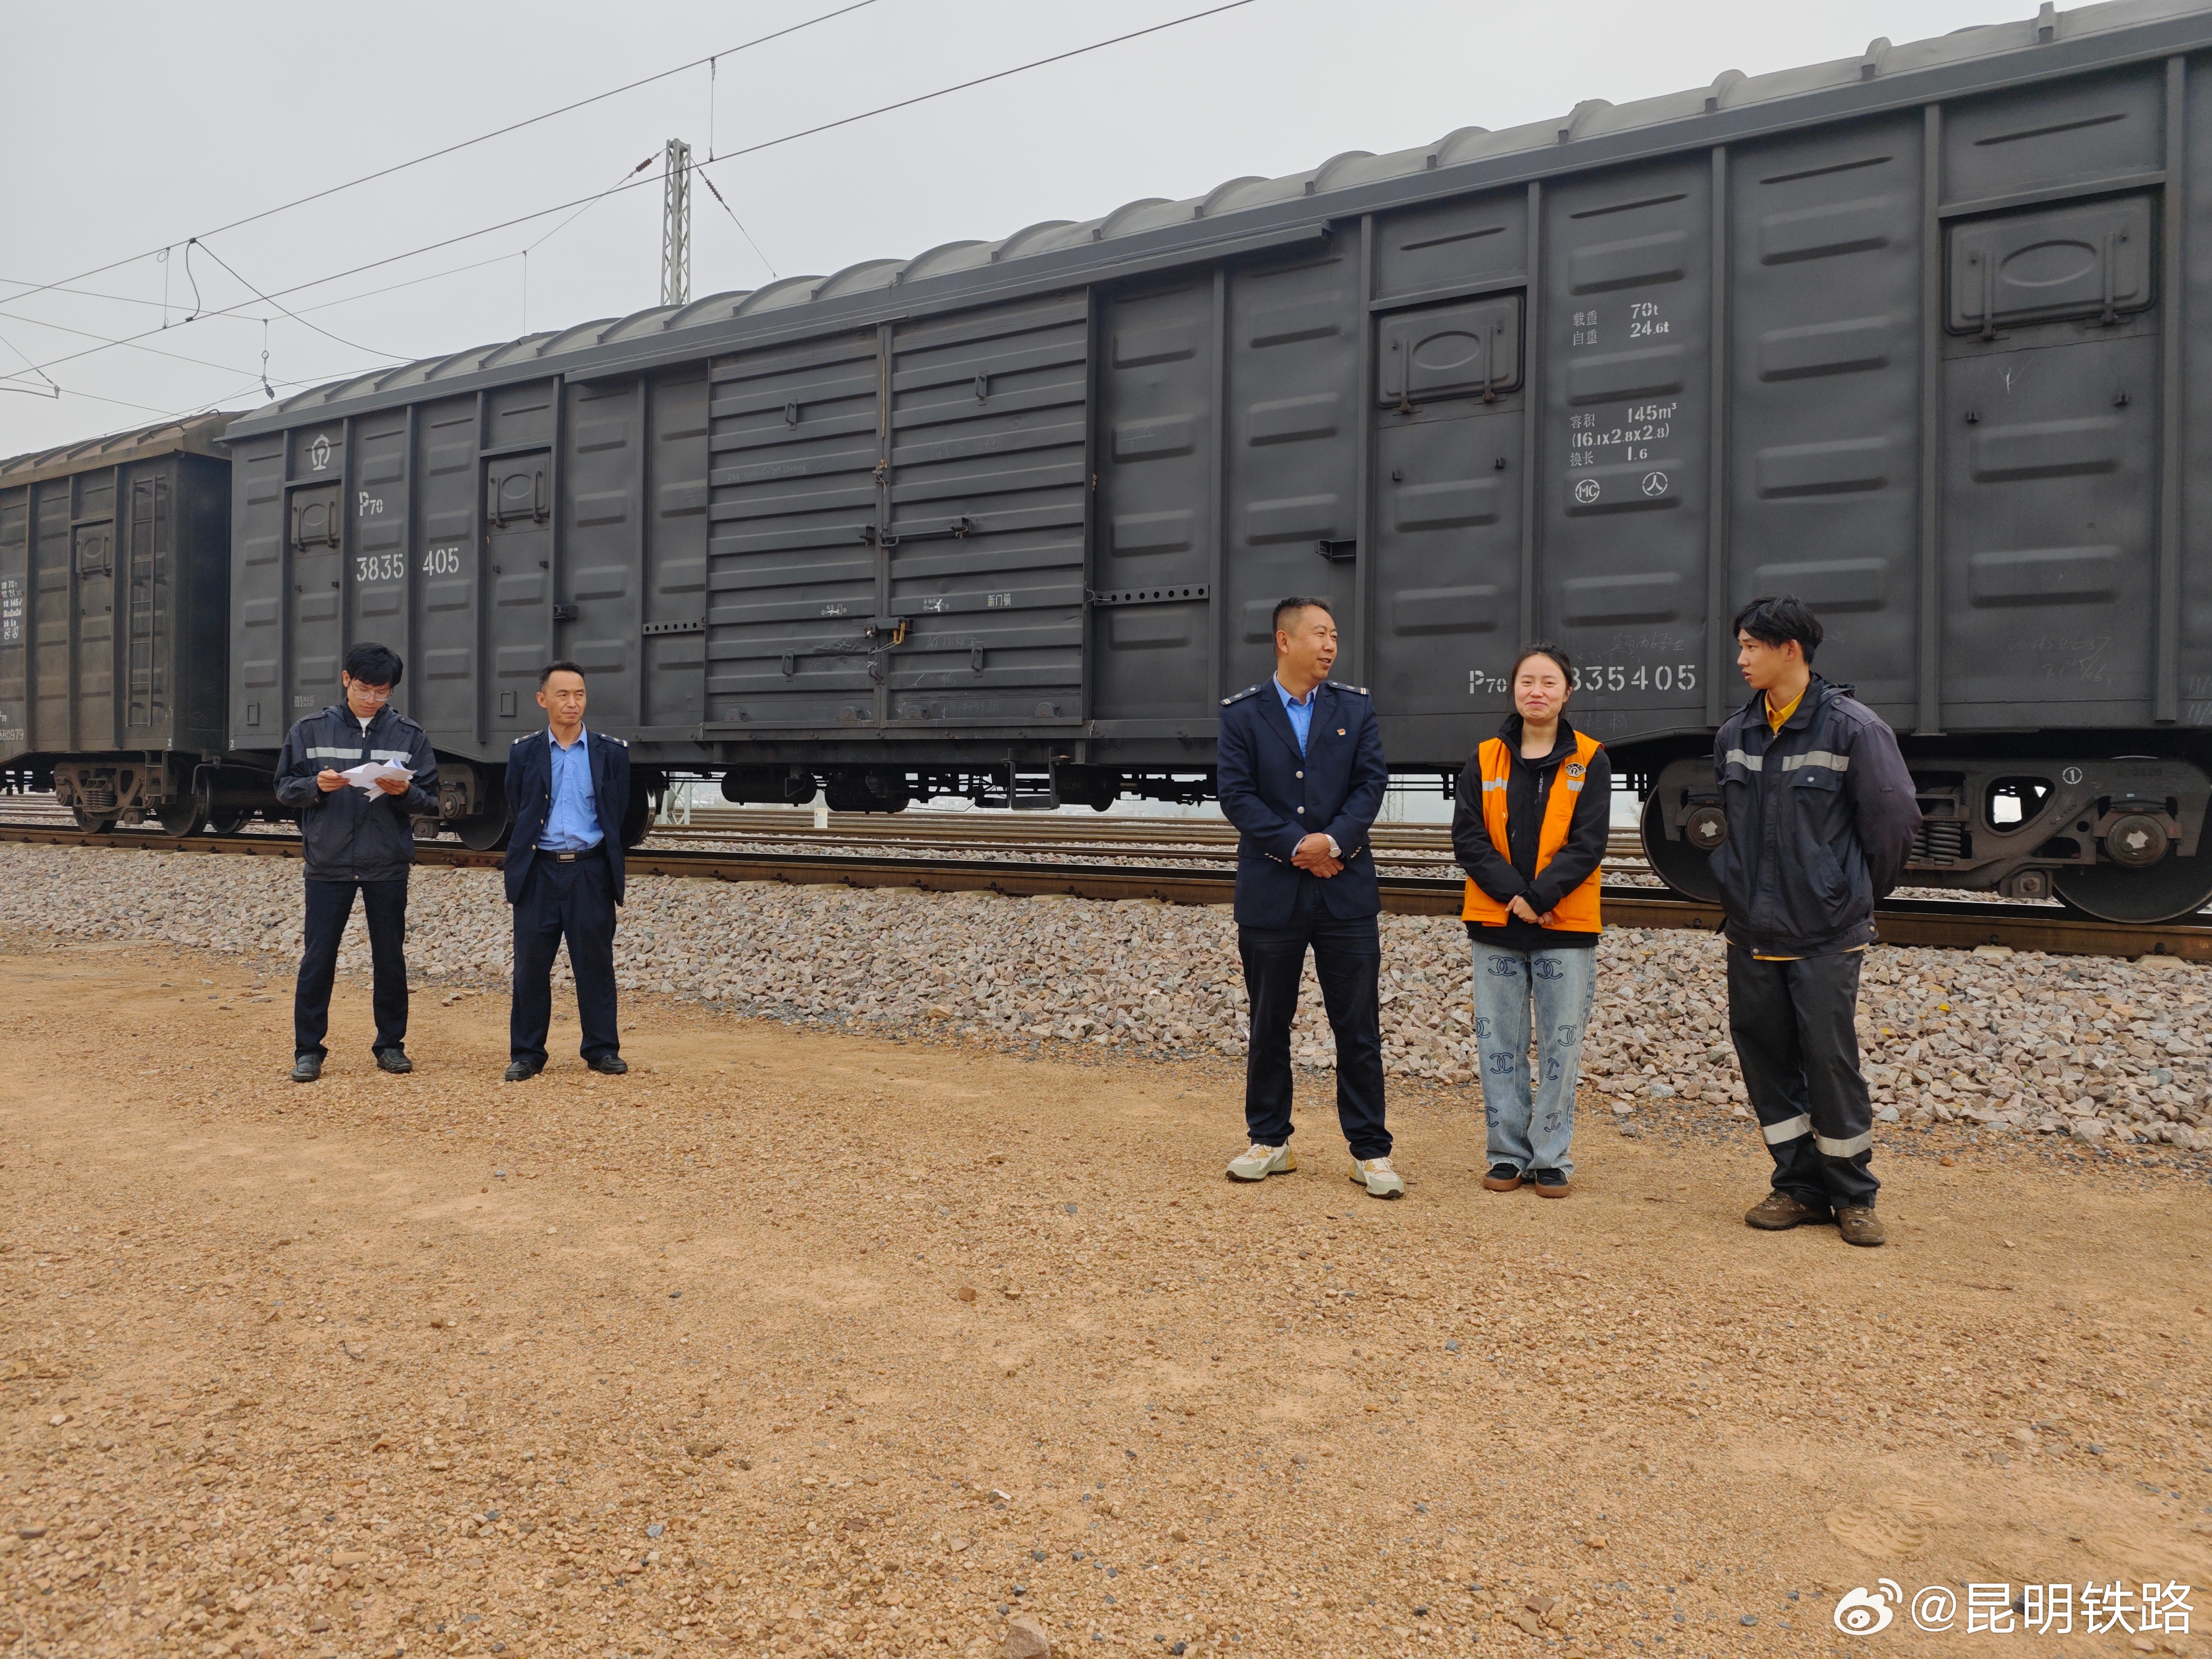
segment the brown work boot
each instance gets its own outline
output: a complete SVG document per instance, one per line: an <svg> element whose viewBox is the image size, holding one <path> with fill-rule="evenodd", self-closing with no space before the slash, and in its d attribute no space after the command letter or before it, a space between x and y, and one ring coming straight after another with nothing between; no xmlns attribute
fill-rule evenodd
<svg viewBox="0 0 2212 1659"><path fill-rule="evenodd" d="M1882 1223L1871 1206L1843 1206L1836 1211L1835 1218L1841 1237L1850 1244L1864 1247L1879 1247L1886 1243L1886 1234Z"/></svg>
<svg viewBox="0 0 2212 1659"><path fill-rule="evenodd" d="M1810 1206L1788 1193L1775 1189L1745 1214L1747 1225L1763 1231L1784 1231L1806 1223L1826 1223L1833 1218L1829 1210Z"/></svg>

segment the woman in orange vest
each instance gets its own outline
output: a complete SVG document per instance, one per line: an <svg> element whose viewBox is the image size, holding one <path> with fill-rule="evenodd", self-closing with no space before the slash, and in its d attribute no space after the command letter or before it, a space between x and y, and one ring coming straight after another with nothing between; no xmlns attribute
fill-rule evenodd
<svg viewBox="0 0 2212 1659"><path fill-rule="evenodd" d="M1528 1181L1542 1197L1564 1198L1571 1191L1571 1142L1581 1045L1592 1002L1600 921L1600 872L1610 828L1610 767L1601 746L1562 718L1576 678L1567 653L1541 641L1522 648L1509 678L1515 708L1495 737L1480 744L1459 781L1453 836L1457 860L1468 875L1462 913L1472 944L1477 1064L1486 1108L1488 1190L1510 1193ZM1531 1077L1532 1016L1539 1076Z"/></svg>

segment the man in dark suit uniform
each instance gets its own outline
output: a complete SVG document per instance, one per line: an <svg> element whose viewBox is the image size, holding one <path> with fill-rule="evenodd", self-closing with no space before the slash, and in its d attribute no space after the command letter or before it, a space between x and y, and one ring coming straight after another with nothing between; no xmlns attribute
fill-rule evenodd
<svg viewBox="0 0 2212 1659"><path fill-rule="evenodd" d="M574 978L581 1030L580 1054L592 1071L619 1076L629 1069L619 1051L612 943L625 885L621 825L631 793L627 744L585 729L586 678L580 665L562 659L544 668L536 701L548 712L549 729L516 740L510 750L505 784L514 822L503 866L507 896L515 915L508 1082L534 1078L546 1064L552 959L565 936Z"/></svg>
<svg viewBox="0 0 2212 1659"><path fill-rule="evenodd" d="M1276 671L1268 682L1224 700L1218 744L1218 795L1224 815L1240 831L1234 910L1250 1009L1246 1110L1251 1146L1228 1167L1231 1177L1255 1182L1297 1167L1291 1146L1292 1083L1289 1035L1307 951L1310 947L1336 1045L1337 1106L1352 1158L1352 1178L1376 1197L1402 1196L1406 1182L1391 1164L1379 1025L1379 889L1368 835L1388 786L1388 770L1367 692L1326 678L1338 651L1335 623L1326 600L1291 597L1275 608Z"/></svg>

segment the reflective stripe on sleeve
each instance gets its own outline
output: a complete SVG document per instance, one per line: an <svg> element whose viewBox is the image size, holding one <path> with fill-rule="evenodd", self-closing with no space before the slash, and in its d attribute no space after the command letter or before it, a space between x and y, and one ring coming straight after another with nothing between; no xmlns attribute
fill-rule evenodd
<svg viewBox="0 0 2212 1659"><path fill-rule="evenodd" d="M1871 1144L1871 1131L1843 1139L1833 1139L1815 1134L1816 1149L1824 1156L1840 1158L1850 1158L1868 1149Z"/></svg>
<svg viewBox="0 0 2212 1659"><path fill-rule="evenodd" d="M1850 757L1828 751L1814 750L1808 751L1802 755L1788 757L1782 762L1782 769L1786 772L1809 766L1827 769L1840 772L1849 770Z"/></svg>
<svg viewBox="0 0 2212 1659"><path fill-rule="evenodd" d="M1813 1132L1809 1115L1802 1114L1790 1120L1762 1126L1762 1135L1768 1145L1778 1145L1800 1138Z"/></svg>
<svg viewBox="0 0 2212 1659"><path fill-rule="evenodd" d="M1763 757L1747 754L1743 750L1739 748L1729 750L1727 758L1727 763L1741 765L1749 771L1763 771Z"/></svg>

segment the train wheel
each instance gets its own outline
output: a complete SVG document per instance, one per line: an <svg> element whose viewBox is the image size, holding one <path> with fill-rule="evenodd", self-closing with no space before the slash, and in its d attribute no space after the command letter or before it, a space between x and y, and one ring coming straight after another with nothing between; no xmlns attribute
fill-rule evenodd
<svg viewBox="0 0 2212 1659"><path fill-rule="evenodd" d="M2172 921L2193 915L2212 902L2212 856L2185 858L2170 856L2145 869L2130 869L2114 864L2071 867L2054 872L2054 887L2067 906L2101 921L2126 924L2148 924Z"/></svg>
<svg viewBox="0 0 2212 1659"><path fill-rule="evenodd" d="M252 812L251 808L210 817L206 827L210 834L220 836L234 836L240 832L252 817Z"/></svg>
<svg viewBox="0 0 2212 1659"><path fill-rule="evenodd" d="M1709 868L1707 855L1683 839L1668 840L1662 823L1661 798L1656 792L1645 803L1640 823L1641 840L1650 869L1670 888L1690 897L1709 902L1718 901L1720 890Z"/></svg>
<svg viewBox="0 0 2212 1659"><path fill-rule="evenodd" d="M73 806L71 810L76 827L82 831L103 836L112 833L117 827L118 818L117 815L95 815L88 813L81 806Z"/></svg>
<svg viewBox="0 0 2212 1659"><path fill-rule="evenodd" d="M173 799L155 812L155 816L163 832L175 838L182 839L199 834L205 826L206 814L203 801L196 792L191 795Z"/></svg>
<svg viewBox="0 0 2212 1659"><path fill-rule="evenodd" d="M505 812L501 810L459 820L452 826L465 846L477 851L492 851L504 848L512 826Z"/></svg>

